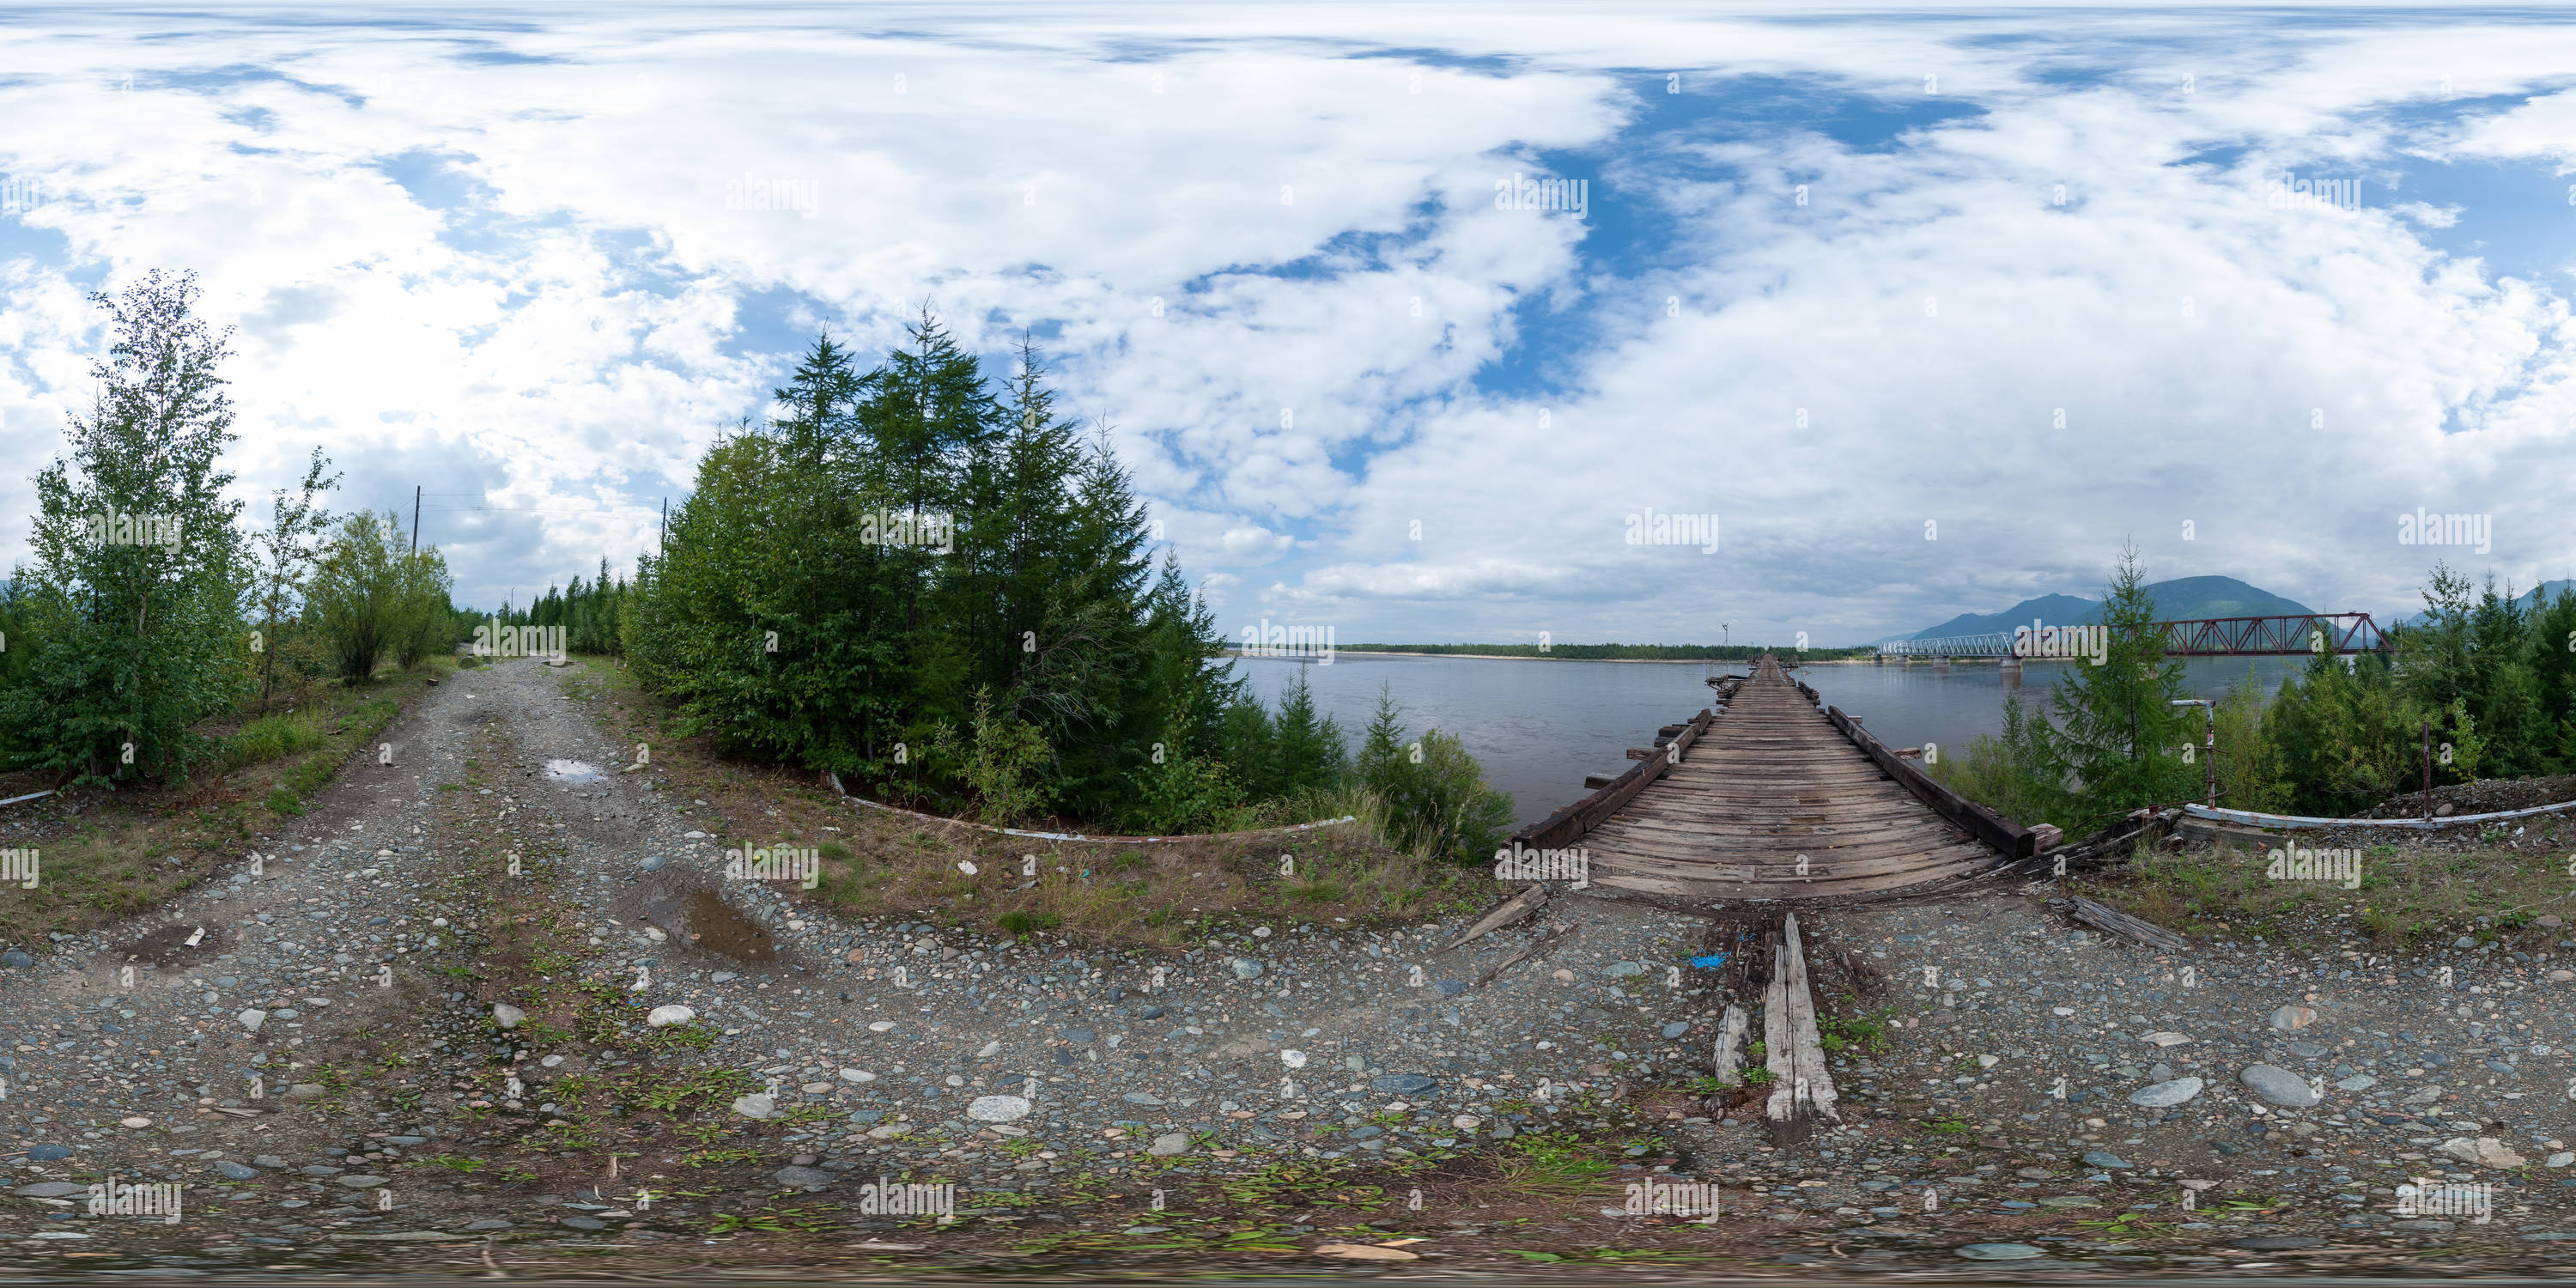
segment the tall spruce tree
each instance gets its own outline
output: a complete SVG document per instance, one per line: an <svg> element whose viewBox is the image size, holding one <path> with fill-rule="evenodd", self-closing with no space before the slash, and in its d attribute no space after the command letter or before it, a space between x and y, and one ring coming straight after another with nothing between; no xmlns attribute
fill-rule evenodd
<svg viewBox="0 0 2576 1288"><path fill-rule="evenodd" d="M2191 798L2195 776L2180 758L2180 746L2188 740L2186 723L2171 701L2187 696L2181 663L2168 660L2136 548L2127 546L2107 591L2099 624L2109 632L2104 663L2096 667L2087 660L2070 664L2054 695L2057 749L2078 781L2084 817L2072 821L2083 835L2141 806Z"/></svg>

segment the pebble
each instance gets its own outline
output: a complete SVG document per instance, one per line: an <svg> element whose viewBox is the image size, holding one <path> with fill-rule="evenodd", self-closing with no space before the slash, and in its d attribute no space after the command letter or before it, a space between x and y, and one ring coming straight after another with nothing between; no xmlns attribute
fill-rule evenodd
<svg viewBox="0 0 2576 1288"><path fill-rule="evenodd" d="M842 1080L855 1084L862 1084L872 1082L877 1079L877 1075L867 1070L852 1068L843 1068L838 1071L838 1075Z"/></svg>
<svg viewBox="0 0 2576 1288"><path fill-rule="evenodd" d="M2269 1015L2270 1026L2277 1031L2294 1031L2304 1029L2315 1023L2318 1013L2312 1008L2297 1004L2280 1006Z"/></svg>
<svg viewBox="0 0 2576 1288"><path fill-rule="evenodd" d="M2183 1104L2197 1097L2205 1087L2204 1079L2194 1076L2187 1076L2149 1085L2131 1093L2128 1098L2129 1103L2145 1107L2162 1108Z"/></svg>
<svg viewBox="0 0 2576 1288"><path fill-rule="evenodd" d="M1262 963L1252 958L1239 956L1230 959L1229 965L1234 975L1239 979L1248 981L1260 978L1265 970Z"/></svg>
<svg viewBox="0 0 2576 1288"><path fill-rule="evenodd" d="M2495 1168L2508 1169L2523 1167L2528 1161L2496 1137L2455 1137L2447 1140L2437 1147L2437 1152L2462 1161Z"/></svg>
<svg viewBox="0 0 2576 1288"><path fill-rule="evenodd" d="M524 1010L506 1003L495 1003L491 1009L492 1020L503 1030L513 1030L525 1020Z"/></svg>
<svg viewBox="0 0 2576 1288"><path fill-rule="evenodd" d="M756 1120L765 1120L775 1115L775 1100L770 1094L763 1092L749 1094L736 1098L730 1105L732 1112Z"/></svg>
<svg viewBox="0 0 2576 1288"><path fill-rule="evenodd" d="M0 952L0 964L10 968L22 969L31 968L34 964L34 957L22 951L11 950L6 952Z"/></svg>
<svg viewBox="0 0 2576 1288"><path fill-rule="evenodd" d="M1439 1085L1434 1077L1418 1074L1395 1074L1373 1078L1369 1084L1372 1090L1381 1092L1407 1094L1428 1091Z"/></svg>
<svg viewBox="0 0 2576 1288"><path fill-rule="evenodd" d="M2259 1236L2232 1240L2229 1246L2252 1251L2288 1251L2314 1249L2326 1246L2323 1240L2306 1236L2277 1235L2273 1236Z"/></svg>
<svg viewBox="0 0 2576 1288"><path fill-rule="evenodd" d="M772 1173L772 1180L783 1186L803 1188L811 1192L819 1192L838 1179L834 1173L808 1166L792 1165L778 1169Z"/></svg>
<svg viewBox="0 0 2576 1288"><path fill-rule="evenodd" d="M40 1182L27 1185L11 1191L15 1196L35 1198L58 1198L87 1193L87 1186L72 1182Z"/></svg>
<svg viewBox="0 0 2576 1288"><path fill-rule="evenodd" d="M2317 1105L2321 1098L2305 1079L2290 1071L2272 1065L2259 1063L2248 1066L2240 1072L2239 1081L2261 1098L2276 1106L2302 1108Z"/></svg>
<svg viewBox="0 0 2576 1288"><path fill-rule="evenodd" d="M2045 1250L2032 1245L2017 1243L1976 1243L1962 1246L1954 1250L1957 1256L1968 1259L1990 1261L2024 1260L2046 1256Z"/></svg>
<svg viewBox="0 0 2576 1288"><path fill-rule="evenodd" d="M980 1122L1006 1123L1017 1121L1032 1112L1033 1107L1030 1101L1022 1097L1001 1095L989 1095L976 1098L967 1109L967 1117Z"/></svg>
<svg viewBox="0 0 2576 1288"><path fill-rule="evenodd" d="M254 1033L258 1032L269 1016L267 1011L255 1009L246 1009L237 1016L238 1022L247 1030Z"/></svg>
<svg viewBox="0 0 2576 1288"><path fill-rule="evenodd" d="M688 1024L696 1018L696 1012L686 1005L668 1004L652 1008L647 1017L648 1026L658 1028Z"/></svg>
<svg viewBox="0 0 2576 1288"><path fill-rule="evenodd" d="M1148 1149L1148 1155L1163 1157L1175 1156L1187 1153L1191 1147L1189 1137L1184 1133L1168 1133L1156 1137Z"/></svg>
<svg viewBox="0 0 2576 1288"><path fill-rule="evenodd" d="M641 871L650 873L659 870L666 864L663 856L655 855L646 857L640 860L638 866Z"/></svg>
<svg viewBox="0 0 2576 1288"><path fill-rule="evenodd" d="M242 1181L256 1179L262 1174L257 1168L230 1160L218 1160L214 1165L219 1174L231 1180Z"/></svg>

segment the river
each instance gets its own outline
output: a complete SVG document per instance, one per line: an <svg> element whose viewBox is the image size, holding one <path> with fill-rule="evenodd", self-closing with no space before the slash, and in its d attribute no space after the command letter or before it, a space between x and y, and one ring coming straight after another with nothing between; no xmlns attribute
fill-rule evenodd
<svg viewBox="0 0 2576 1288"><path fill-rule="evenodd" d="M1237 675L1269 706L1303 669L1319 710L1337 720L1355 752L1384 685L1392 693L1413 736L1430 727L1458 736L1482 766L1490 784L1513 795L1515 822L1532 822L1583 796L1584 775L1625 771L1625 748L1650 746L1657 728L1685 720L1708 704L1704 675L1744 672L1743 664L1592 662L1341 653L1328 665L1277 659L1237 658ZM2066 663L2029 663L2014 686L1994 663L1963 664L1944 669L1919 661L1912 666L1827 663L1798 672L1832 704L1859 718L1889 746L1908 747L1931 742L1963 753L1972 737L1999 732L2004 697L2017 689L2027 704L2043 704ZM2305 658L2209 658L2185 660L2186 684L2195 696L2217 697L2253 672L2268 693Z"/></svg>

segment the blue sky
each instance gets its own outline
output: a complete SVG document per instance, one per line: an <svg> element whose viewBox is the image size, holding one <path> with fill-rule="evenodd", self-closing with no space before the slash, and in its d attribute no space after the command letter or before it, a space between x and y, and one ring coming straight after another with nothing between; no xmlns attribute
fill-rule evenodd
<svg viewBox="0 0 2576 1288"><path fill-rule="evenodd" d="M1229 631L1262 618L1334 625L1341 640L1683 640L1860 641L2055 591L2093 596L2124 541L2162 578L2225 573L2325 609L2403 610L2436 557L2523 583L2576 573L2576 519L2565 505L2575 431L2576 32L2561 15L2455 9L1836 11L1403 6L677 7L525 13L214 10L185 20L97 6L9 9L0 124L0 566L24 556L31 474L54 455L102 338L83 293L157 267L198 272L210 314L236 329L241 494L261 497L318 444L348 473L340 504L409 510L413 488L470 604L631 562L717 432L762 404L818 327L881 349L925 300L994 362L1024 329L1045 339L1066 410L1103 425ZM2488 551L2402 545L2395 516L2417 509L2493 515ZM1719 548L1628 543L1632 518L1714 513ZM1512 176L1582 181L1583 213L1497 209ZM771 180L812 199L754 210L726 195ZM2333 203L2273 201L2281 178L2325 183Z"/></svg>

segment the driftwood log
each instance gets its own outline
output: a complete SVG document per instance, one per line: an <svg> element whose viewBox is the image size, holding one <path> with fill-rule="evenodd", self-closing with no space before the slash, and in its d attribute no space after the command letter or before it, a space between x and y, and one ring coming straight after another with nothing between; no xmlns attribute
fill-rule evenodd
<svg viewBox="0 0 2576 1288"><path fill-rule="evenodd" d="M2183 937L2156 925L2117 911L2082 896L2072 896L2064 902L2072 918L2107 933L2118 935L2159 951L2181 951L2189 946Z"/></svg>

